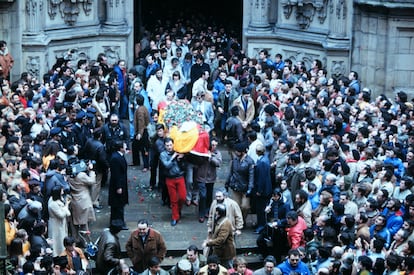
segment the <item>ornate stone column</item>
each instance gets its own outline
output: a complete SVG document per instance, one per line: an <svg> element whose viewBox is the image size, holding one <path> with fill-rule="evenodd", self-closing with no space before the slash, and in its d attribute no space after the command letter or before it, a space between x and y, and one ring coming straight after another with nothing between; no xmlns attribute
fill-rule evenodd
<svg viewBox="0 0 414 275"><path fill-rule="evenodd" d="M119 26L123 26L126 24L125 13L125 0L106 0L106 16L105 27L114 28L118 28Z"/></svg>
<svg viewBox="0 0 414 275"><path fill-rule="evenodd" d="M250 0L251 12L251 17L249 27L250 30L255 31L270 31L271 27L269 23L270 0Z"/></svg>
<svg viewBox="0 0 414 275"><path fill-rule="evenodd" d="M25 8L27 16L26 23L26 34L31 35L38 35L41 30L43 30L43 23L42 25L43 19L42 11L43 9L43 1L33 0L27 0Z"/></svg>
<svg viewBox="0 0 414 275"><path fill-rule="evenodd" d="M343 0L333 0L330 4L330 32L329 37L332 38L346 38L347 36L347 18L348 12L347 1Z"/></svg>

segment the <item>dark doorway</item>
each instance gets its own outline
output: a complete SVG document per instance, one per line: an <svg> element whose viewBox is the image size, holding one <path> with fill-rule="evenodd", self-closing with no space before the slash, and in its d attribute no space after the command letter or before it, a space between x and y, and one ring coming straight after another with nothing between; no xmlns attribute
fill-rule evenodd
<svg viewBox="0 0 414 275"><path fill-rule="evenodd" d="M154 30L161 25L165 29L169 29L180 19L188 25L198 29L207 29L209 26L217 29L223 27L227 33L230 33L241 41L242 19L243 14L242 0L223 1L223 0L198 1L192 0L176 0L172 1L160 0L135 0L135 16L134 20L135 28L135 42L139 41L141 37L142 26L149 30Z"/></svg>

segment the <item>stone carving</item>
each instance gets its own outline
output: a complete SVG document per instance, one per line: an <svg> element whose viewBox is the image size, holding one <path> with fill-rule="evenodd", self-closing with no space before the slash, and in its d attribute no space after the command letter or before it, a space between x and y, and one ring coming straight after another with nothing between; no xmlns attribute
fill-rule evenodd
<svg viewBox="0 0 414 275"><path fill-rule="evenodd" d="M28 0L26 3L26 11L28 15L32 15L32 16L36 15L37 11L37 5L39 5L39 11L42 11L43 7L43 2L41 1L39 2L35 0Z"/></svg>
<svg viewBox="0 0 414 275"><path fill-rule="evenodd" d="M267 50L270 56L272 55L272 48L254 48L253 50L255 54L255 57L259 57L259 52L263 50Z"/></svg>
<svg viewBox="0 0 414 275"><path fill-rule="evenodd" d="M118 46L104 46L104 52L107 57L108 64L116 64L120 58L119 51L120 51L120 47Z"/></svg>
<svg viewBox="0 0 414 275"><path fill-rule="evenodd" d="M343 61L332 61L331 70L331 72L330 72L333 77L337 79L338 78L346 73L346 69L345 62Z"/></svg>
<svg viewBox="0 0 414 275"><path fill-rule="evenodd" d="M289 19L294 9L296 10L295 14L296 16L296 20L301 29L307 29L314 18L315 13L319 21L322 25L326 19L327 15L328 0L282 0L281 5L286 19Z"/></svg>
<svg viewBox="0 0 414 275"><path fill-rule="evenodd" d="M311 67L313 60L318 59L320 59L325 65L325 59L327 58L322 58L320 55L316 54L309 53L299 50L288 50L286 49L282 51L284 59L291 59L293 64L296 64L296 62L300 61L304 62L305 66L309 69Z"/></svg>
<svg viewBox="0 0 414 275"><path fill-rule="evenodd" d="M110 7L112 8L116 7L115 8L119 6L121 4L123 4L124 0L107 0Z"/></svg>
<svg viewBox="0 0 414 275"><path fill-rule="evenodd" d="M27 60L26 61L26 69L30 74L34 76L39 77L40 73L40 57L38 56L28 56Z"/></svg>
<svg viewBox="0 0 414 275"><path fill-rule="evenodd" d="M58 11L61 15L62 19L64 20L67 25L72 26L75 24L80 12L79 6L82 6L85 15L89 16L92 9L92 5L93 1L91 0L49 0L48 4L48 13L51 19L54 19Z"/></svg>
<svg viewBox="0 0 414 275"><path fill-rule="evenodd" d="M345 0L338 0L336 8L336 15L338 19L341 19L341 13L342 15L342 19L346 19L347 9L347 5Z"/></svg>
<svg viewBox="0 0 414 275"><path fill-rule="evenodd" d="M84 47L82 48L74 48L66 50L58 50L54 52L56 59L60 58L64 58L66 60L71 60L72 64L76 66L76 64L79 60L84 59L90 61L90 55L89 53L92 47Z"/></svg>

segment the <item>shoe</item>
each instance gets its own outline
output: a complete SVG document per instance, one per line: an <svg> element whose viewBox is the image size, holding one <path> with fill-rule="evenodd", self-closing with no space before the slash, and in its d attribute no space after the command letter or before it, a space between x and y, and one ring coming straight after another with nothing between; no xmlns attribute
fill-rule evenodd
<svg viewBox="0 0 414 275"><path fill-rule="evenodd" d="M142 172L144 172L144 173L148 171L148 169L147 168L143 168Z"/></svg>
<svg viewBox="0 0 414 275"><path fill-rule="evenodd" d="M198 223L204 223L205 219L204 217L200 217L198 221L200 222Z"/></svg>
<svg viewBox="0 0 414 275"><path fill-rule="evenodd" d="M122 230L128 230L130 229L126 226L124 226L123 225Z"/></svg>
<svg viewBox="0 0 414 275"><path fill-rule="evenodd" d="M191 205L191 201L189 200L187 200L186 203L187 206L190 206Z"/></svg>
<svg viewBox="0 0 414 275"><path fill-rule="evenodd" d="M196 206L200 205L199 204L198 201L192 201L192 204Z"/></svg>
<svg viewBox="0 0 414 275"><path fill-rule="evenodd" d="M139 164L137 164L132 163L132 164L127 165L129 166L139 166Z"/></svg>
<svg viewBox="0 0 414 275"><path fill-rule="evenodd" d="M177 224L177 220L171 220L171 226L176 226Z"/></svg>
<svg viewBox="0 0 414 275"><path fill-rule="evenodd" d="M103 208L103 206L99 205L96 206L95 204L93 207L98 210L102 210Z"/></svg>

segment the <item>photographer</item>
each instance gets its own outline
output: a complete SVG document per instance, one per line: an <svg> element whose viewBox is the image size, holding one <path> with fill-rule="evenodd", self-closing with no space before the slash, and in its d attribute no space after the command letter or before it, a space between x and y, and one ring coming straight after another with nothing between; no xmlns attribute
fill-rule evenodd
<svg viewBox="0 0 414 275"><path fill-rule="evenodd" d="M104 145L101 141L102 135L102 130L103 129L99 128L94 130L93 134L93 138L89 138L86 143L84 149L84 154L96 162L95 168L96 176L96 181L91 190L91 195L94 208L98 210L103 209L99 202L99 198L102 184L104 186L104 178L106 181L109 167L109 163L107 158Z"/></svg>
<svg viewBox="0 0 414 275"><path fill-rule="evenodd" d="M78 235L80 230L85 231L89 231L88 222L96 220L91 197L89 189L96 183L96 175L94 170L93 172L93 165L90 161L87 165L84 161L78 161L71 164L66 170L68 176L68 181L71 188L71 192L72 200L71 204L72 212L72 222L71 224L73 228L72 232L76 239L77 243L83 243L82 239Z"/></svg>

